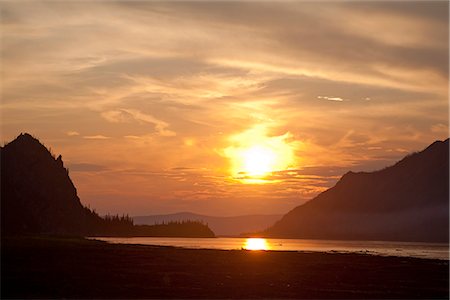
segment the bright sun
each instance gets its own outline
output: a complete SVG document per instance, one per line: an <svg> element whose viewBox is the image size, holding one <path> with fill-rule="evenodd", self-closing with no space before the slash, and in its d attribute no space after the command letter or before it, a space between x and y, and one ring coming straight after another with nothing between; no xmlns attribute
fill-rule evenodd
<svg viewBox="0 0 450 300"><path fill-rule="evenodd" d="M233 177L243 183L266 183L276 181L273 176L274 172L286 170L296 165L297 160L294 153L299 142L291 141L292 136L289 132L279 136L268 136L266 126L259 125L229 138L233 145L224 149L224 155L230 159L231 166L230 171Z"/></svg>
<svg viewBox="0 0 450 300"><path fill-rule="evenodd" d="M277 157L275 152L269 148L262 146L257 145L248 149L242 152L243 160L243 172L250 176L262 176L274 170L274 165L276 161Z"/></svg>

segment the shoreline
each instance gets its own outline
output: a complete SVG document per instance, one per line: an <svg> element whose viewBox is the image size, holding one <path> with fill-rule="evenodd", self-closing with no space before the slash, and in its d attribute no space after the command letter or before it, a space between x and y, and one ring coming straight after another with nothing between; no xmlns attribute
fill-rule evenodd
<svg viewBox="0 0 450 300"><path fill-rule="evenodd" d="M449 261L401 257L386 257L363 254L277 251L221 250L190 249L162 246L115 244L78 238L63 239L53 238L2 238L2 298L209 298L378 298L449 298Z"/></svg>

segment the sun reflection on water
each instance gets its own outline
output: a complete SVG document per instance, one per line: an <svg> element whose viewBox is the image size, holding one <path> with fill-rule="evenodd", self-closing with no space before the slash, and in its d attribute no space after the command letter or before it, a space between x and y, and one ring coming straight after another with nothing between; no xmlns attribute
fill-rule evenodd
<svg viewBox="0 0 450 300"><path fill-rule="evenodd" d="M270 250L270 248L265 238L247 238L243 247L242 248L246 250Z"/></svg>

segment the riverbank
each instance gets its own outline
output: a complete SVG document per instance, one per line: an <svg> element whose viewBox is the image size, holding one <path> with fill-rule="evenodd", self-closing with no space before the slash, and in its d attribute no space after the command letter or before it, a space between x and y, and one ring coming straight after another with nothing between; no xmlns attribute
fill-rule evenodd
<svg viewBox="0 0 450 300"><path fill-rule="evenodd" d="M323 298L449 298L449 261L412 258L386 257L366 255L271 251L211 250L185 249L180 248L114 244L76 238L71 239L45 238L4 238L2 242L1 288L2 299L9 298Z"/></svg>

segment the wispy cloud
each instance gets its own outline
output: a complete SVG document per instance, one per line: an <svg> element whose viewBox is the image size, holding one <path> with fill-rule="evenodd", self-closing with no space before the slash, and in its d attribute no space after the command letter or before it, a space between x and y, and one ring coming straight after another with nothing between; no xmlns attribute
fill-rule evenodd
<svg viewBox="0 0 450 300"><path fill-rule="evenodd" d="M101 135L90 135L88 136L83 136L84 139L99 140L106 140L112 138L107 136Z"/></svg>
<svg viewBox="0 0 450 300"><path fill-rule="evenodd" d="M104 171L109 169L105 166L96 164L88 163L68 163L67 166L71 172L99 172Z"/></svg>
<svg viewBox="0 0 450 300"><path fill-rule="evenodd" d="M344 99L339 97L331 97L323 96L319 96L316 98L321 99L332 101L337 101L341 102L345 100Z"/></svg>
<svg viewBox="0 0 450 300"><path fill-rule="evenodd" d="M141 136L131 135L128 135L124 136L124 138L134 140L138 140L142 138Z"/></svg>
<svg viewBox="0 0 450 300"><path fill-rule="evenodd" d="M147 124L153 124L156 131L158 135L167 137L176 135L176 133L168 129L169 124L161 120L160 120L149 114L142 113L141 111L134 109L119 109L117 110L112 110L106 111L101 113L101 116L105 119L110 122L117 123L121 123L135 121L142 124L146 123Z"/></svg>
<svg viewBox="0 0 450 300"><path fill-rule="evenodd" d="M81 134L79 132L75 131L70 131L66 132L66 135L71 136L78 136Z"/></svg>

